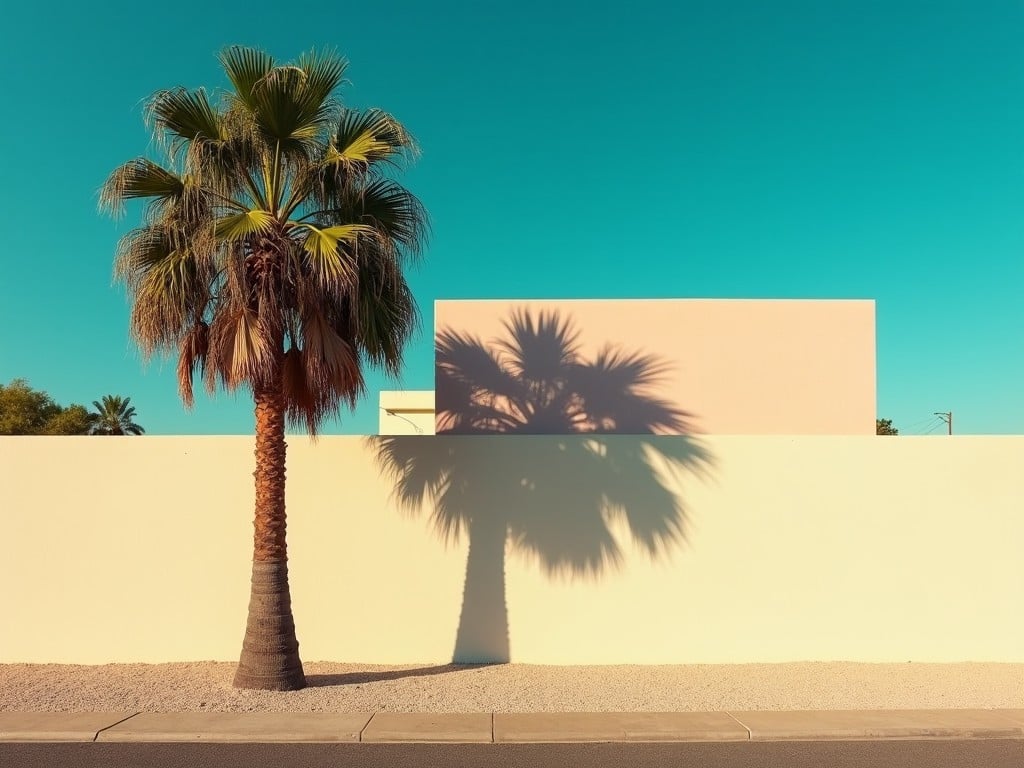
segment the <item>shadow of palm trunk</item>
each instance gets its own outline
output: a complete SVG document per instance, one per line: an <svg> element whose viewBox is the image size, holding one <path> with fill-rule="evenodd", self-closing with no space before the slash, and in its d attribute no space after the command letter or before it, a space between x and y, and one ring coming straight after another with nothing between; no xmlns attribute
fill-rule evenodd
<svg viewBox="0 0 1024 768"><path fill-rule="evenodd" d="M462 605L452 660L457 663L478 663L493 662L504 663L510 661L509 627L505 585L505 556L508 531L505 522L483 518L471 521L469 525L469 544Z"/></svg>

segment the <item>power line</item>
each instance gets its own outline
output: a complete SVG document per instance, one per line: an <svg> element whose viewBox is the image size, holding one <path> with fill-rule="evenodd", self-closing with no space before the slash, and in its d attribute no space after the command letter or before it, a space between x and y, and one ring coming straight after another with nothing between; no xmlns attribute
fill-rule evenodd
<svg viewBox="0 0 1024 768"><path fill-rule="evenodd" d="M931 424L937 417L934 415L931 416L916 422L907 426L907 431L912 431L916 430L921 429Z"/></svg>
<svg viewBox="0 0 1024 768"><path fill-rule="evenodd" d="M922 434L929 434L931 429L936 429L944 423L935 416L931 417L933 418L918 423L913 427L905 432L907 434L921 435Z"/></svg>

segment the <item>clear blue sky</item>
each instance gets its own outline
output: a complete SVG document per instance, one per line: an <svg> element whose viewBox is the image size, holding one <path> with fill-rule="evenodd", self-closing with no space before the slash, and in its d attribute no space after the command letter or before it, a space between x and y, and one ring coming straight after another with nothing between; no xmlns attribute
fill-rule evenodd
<svg viewBox="0 0 1024 768"><path fill-rule="evenodd" d="M191 414L177 400L173 362L143 365L127 334L128 304L110 276L115 243L132 220L113 221L96 213L96 191L114 166L148 150L141 103L158 88L222 84L215 53L228 44L256 45L285 60L313 47L332 47L350 60L347 102L358 107L379 106L395 114L418 138L424 154L405 180L430 209L434 231L425 263L411 278L425 321L400 383L375 377L363 406L324 432L374 432L379 388L431 389L433 301L438 298L684 297L871 298L877 299L878 411L908 433L931 427L932 412L953 410L957 433L1024 433L1024 5L1017 1L800 0L715 2L427 2L357 3L77 2L52 4L16 3L6 10L0 38L3 239L0 243L0 382L23 376L65 405L115 393L131 396L149 433L249 433L253 418L245 394L200 398Z"/></svg>

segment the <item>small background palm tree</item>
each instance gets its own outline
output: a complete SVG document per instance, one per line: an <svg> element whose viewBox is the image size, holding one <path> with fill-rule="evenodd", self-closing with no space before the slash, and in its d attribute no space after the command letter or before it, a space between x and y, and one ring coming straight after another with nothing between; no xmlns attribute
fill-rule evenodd
<svg viewBox="0 0 1024 768"><path fill-rule="evenodd" d="M686 509L664 480L683 470L702 473L712 465L709 453L689 432L689 415L650 393L668 369L652 356L605 347L591 359L583 358L573 324L555 314L517 312L505 323L506 337L487 345L479 338L445 329L436 339L438 438L408 436L377 438L379 465L395 479L398 505L414 514L429 508L431 525L446 543L468 535L469 549L463 599L453 658L457 662L502 662L511 659L505 588L505 547L537 561L551 577L595 577L621 563L622 553L612 527L624 521L634 542L653 558L663 556L685 539ZM523 435L551 435L524 444ZM469 437L501 434L508 438Z"/></svg>
<svg viewBox="0 0 1024 768"><path fill-rule="evenodd" d="M143 427L133 421L136 415L135 407L130 405L130 398L124 398L113 395L104 395L101 401L93 401L94 412L89 414L90 422L88 434L93 435L143 435L145 431Z"/></svg>

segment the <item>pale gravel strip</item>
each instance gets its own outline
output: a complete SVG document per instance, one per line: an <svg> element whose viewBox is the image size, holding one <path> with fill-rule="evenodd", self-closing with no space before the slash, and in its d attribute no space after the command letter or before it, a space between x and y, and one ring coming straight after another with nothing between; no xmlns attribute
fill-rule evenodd
<svg viewBox="0 0 1024 768"><path fill-rule="evenodd" d="M427 712L690 711L978 708L1024 708L1024 664L968 663L946 664L869 664L844 662L731 665L640 666L544 666L517 664L486 666L427 665L389 666L318 662L304 664L310 687L299 692L283 693L234 690L230 685L235 663L199 662L163 664L116 664L95 666L0 664L0 711L289 712Z"/></svg>

